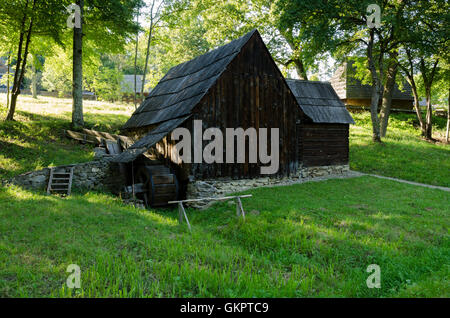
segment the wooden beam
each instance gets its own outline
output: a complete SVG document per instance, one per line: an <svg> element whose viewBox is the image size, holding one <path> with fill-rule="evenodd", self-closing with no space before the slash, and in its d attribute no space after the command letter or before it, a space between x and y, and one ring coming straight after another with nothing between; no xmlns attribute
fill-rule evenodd
<svg viewBox="0 0 450 318"><path fill-rule="evenodd" d="M220 201L225 200L234 199L236 203L236 211L238 218L241 214L244 221L245 219L245 213L242 205L241 198L253 197L251 196L253 195L242 195L238 196L233 196L217 198L212 198L192 199L176 201L170 201L167 203L171 204L176 203L178 204L179 220L180 225L183 221L183 217L185 219L189 229L191 232L191 226L189 222L188 218L183 205L184 202L197 202L207 200Z"/></svg>
<svg viewBox="0 0 450 318"><path fill-rule="evenodd" d="M213 197L208 198L192 199L183 200L175 201L169 201L168 204L176 204L182 202L180 203L195 202L203 201L207 200L220 201L232 199L241 198L245 198L252 197L252 195L241 195L237 196L232 196L215 198Z"/></svg>
<svg viewBox="0 0 450 318"><path fill-rule="evenodd" d="M103 138L92 136L85 134L69 130L65 130L65 135L70 138L80 141L84 143L101 144L103 139Z"/></svg>
<svg viewBox="0 0 450 318"><path fill-rule="evenodd" d="M131 138L126 136L111 134L104 132L100 132L92 130L83 129L83 133L78 132L69 130L64 130L64 134L68 137L82 142L86 142L96 144L103 144L103 141L107 140L116 142L120 139L121 145L125 148L127 148L133 144L134 144L134 140Z"/></svg>

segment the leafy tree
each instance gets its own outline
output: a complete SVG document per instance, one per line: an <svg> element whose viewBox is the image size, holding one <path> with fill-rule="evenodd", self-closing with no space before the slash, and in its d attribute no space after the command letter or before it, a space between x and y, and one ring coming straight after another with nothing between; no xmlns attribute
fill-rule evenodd
<svg viewBox="0 0 450 318"><path fill-rule="evenodd" d="M72 88L72 76L71 78L72 69L71 56L67 52L67 51L60 47L57 47L54 54L46 58L46 60L43 68L42 83L44 88L50 91L58 91L59 95L62 96L66 94L71 92Z"/></svg>
<svg viewBox="0 0 450 318"><path fill-rule="evenodd" d="M57 0L19 0L15 1L4 1L0 2L0 34L9 34L5 44L16 48L16 65L14 73L13 83L10 104L6 120L13 120L16 108L17 99L20 93L25 74L30 47L33 37L37 35L52 38L56 41L60 41L60 37L64 12L64 7L65 1Z"/></svg>
<svg viewBox="0 0 450 318"><path fill-rule="evenodd" d="M113 102L120 100L121 96L121 85L123 78L123 73L116 68L101 67L98 74L94 78L92 85L93 88L98 97L102 100Z"/></svg>
<svg viewBox="0 0 450 318"><path fill-rule="evenodd" d="M7 73L3 75L1 79L0 80L0 85L5 85L7 89L6 93L7 95L6 108L8 111L9 107L10 92L11 74L11 56L12 52L10 49L6 49L6 51L0 52L0 56L6 56Z"/></svg>
<svg viewBox="0 0 450 318"><path fill-rule="evenodd" d="M177 0L170 2L169 8L172 12L165 20L167 28L171 31L167 34L172 36L171 32L185 33L189 39L198 32L203 37L194 42L210 48L214 48L240 36L255 28L259 30L275 60L284 71L295 69L300 78L307 79L307 72L315 69L315 59L324 51L320 50L305 50L311 46L304 46L298 33L299 28L291 26L295 19L299 17L291 1L252 0L248 1L238 0L219 1L211 0ZM190 43L183 41L186 48L190 52ZM291 19L286 18L285 11L289 11L290 17L296 17Z"/></svg>
<svg viewBox="0 0 450 318"><path fill-rule="evenodd" d="M45 56L50 56L53 50L56 46L55 42L50 40L44 39L40 41L39 39L39 35L37 35L37 40L32 43L30 47L31 61L30 66L27 71L32 74L25 77L32 81L30 86L33 98L37 98L39 86L39 83L42 77L42 72L45 60Z"/></svg>
<svg viewBox="0 0 450 318"><path fill-rule="evenodd" d="M449 64L449 57L448 48L450 43L450 39L448 25L448 16L449 6L448 1L442 0L432 0L428 1L410 1L414 6L409 9L402 17L400 38L403 44L399 58L399 65L403 73L406 77L412 88L414 99L415 111L421 127L422 135L428 139L432 139L432 92L433 84L439 72L439 63ZM419 93L416 78L417 73L422 77L426 100L426 115L424 120L419 104Z"/></svg>
<svg viewBox="0 0 450 318"><path fill-rule="evenodd" d="M370 0L318 0L313 2L295 1L284 1L289 8L295 4L294 10L282 11L281 21L287 20L289 25L296 28L296 32L299 36L299 41L313 48L309 56L314 56L319 50L331 52L338 61L343 61L349 56L364 56L370 76L370 82L372 86L371 99L371 114L373 137L374 142L381 142L380 121L378 110L380 99L383 94L383 84L385 80L385 61L386 55L396 50L400 44L396 39L399 29L399 19L406 5L405 1L379 1L382 15L382 22L380 26L373 27L369 26L367 8L374 1ZM297 12L299 17L291 13ZM389 112L381 112L386 116Z"/></svg>
<svg viewBox="0 0 450 318"><path fill-rule="evenodd" d="M80 8L81 12L81 28L75 27L73 31L73 101L72 124L75 128L80 127L84 125L83 114L82 93L83 71L83 48L84 42L90 42L92 48L101 48L102 52L116 52L122 50L128 38L137 32L138 26L134 20L137 11L143 4L142 0L112 0L108 1L98 0L77 0L76 3Z"/></svg>
<svg viewBox="0 0 450 318"><path fill-rule="evenodd" d="M155 29L157 28L162 17L161 11L162 12L165 4L165 0L150 0L150 10L148 16L149 23L148 34L147 45L145 57L145 61L141 89L141 96L143 96L146 77L150 53L150 49L154 34ZM164 12L167 14L167 11Z"/></svg>

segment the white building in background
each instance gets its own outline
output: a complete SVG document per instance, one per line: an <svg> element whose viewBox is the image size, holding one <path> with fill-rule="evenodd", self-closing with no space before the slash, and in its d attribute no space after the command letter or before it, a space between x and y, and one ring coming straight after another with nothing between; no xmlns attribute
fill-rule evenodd
<svg viewBox="0 0 450 318"><path fill-rule="evenodd" d="M134 88L134 76L133 74L131 75L124 75L123 78L121 85L121 90L123 93L127 93L134 94L134 92L140 93L142 85L142 83L143 75L137 75L136 78L136 90L132 89ZM144 91L145 93L149 93L151 89L145 88ZM148 82L150 81L146 80L146 84L150 83Z"/></svg>
<svg viewBox="0 0 450 318"><path fill-rule="evenodd" d="M0 57L0 93L6 93L7 88L6 87L6 83L3 83L2 78L3 80L4 75L7 73L6 58Z"/></svg>

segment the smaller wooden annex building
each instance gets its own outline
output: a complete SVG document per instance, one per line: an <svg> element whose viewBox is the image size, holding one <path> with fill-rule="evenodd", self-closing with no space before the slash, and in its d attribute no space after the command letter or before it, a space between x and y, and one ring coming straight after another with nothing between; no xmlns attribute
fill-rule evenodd
<svg viewBox="0 0 450 318"><path fill-rule="evenodd" d="M288 79L287 82L299 105L308 118L299 124L297 130L297 136L299 152L299 160L305 167L317 166L340 165L346 165L349 161L349 124L354 124L354 120L349 113L329 82L296 80Z"/></svg>
<svg viewBox="0 0 450 318"><path fill-rule="evenodd" d="M253 30L244 36L205 54L170 69L123 127L123 134L133 137L137 142L115 158L115 162L121 163L127 173L129 184L137 182L149 190L150 202L166 202L174 197L169 190L160 190L161 199L156 198L159 192L151 189L157 187L153 179L155 175L170 174L163 180L169 180L166 188L175 187L177 197L182 197L188 183L195 180L236 179L250 179L269 176L260 174L262 162L248 163L249 149L246 145L245 163L181 163L174 146L178 141L171 140L171 132L178 127L185 128L194 134L194 120L202 120L203 131L208 128L218 128L225 133L225 128L256 128L279 129L279 168L275 176L279 177L297 175L305 166L348 165L348 129L353 120L329 83L286 80L276 65L257 30ZM209 143L204 141L203 148ZM270 152L270 141L267 146ZM175 180L172 186L170 180Z"/></svg>

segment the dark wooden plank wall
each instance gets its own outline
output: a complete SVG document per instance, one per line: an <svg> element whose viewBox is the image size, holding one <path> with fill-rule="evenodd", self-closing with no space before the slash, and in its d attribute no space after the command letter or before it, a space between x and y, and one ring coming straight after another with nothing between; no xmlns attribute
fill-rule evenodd
<svg viewBox="0 0 450 318"><path fill-rule="evenodd" d="M225 129L241 127L245 130L250 127L259 128L279 128L280 136L280 166L277 175L286 176L297 171L300 162L305 166L317 166L341 164L348 164L348 146L349 124L315 124L306 118L297 104L295 99L272 60L266 48L256 39L251 39L244 47L240 53L193 111L193 116L181 126L190 129L193 139L193 120L203 120L203 131L209 128L216 127L222 130L225 142ZM194 164L184 164L174 163L177 159L172 156L172 150L176 143L168 135L157 146L162 159L175 170L180 180L186 180L189 175L193 175L198 179L211 179L223 177L229 177L235 179L263 177L260 173L261 163L249 164L248 149L247 145L246 163L242 164ZM210 142L206 140L203 144L203 149ZM269 130L269 146L270 151L270 129ZM226 161L226 153L222 156Z"/></svg>
<svg viewBox="0 0 450 318"><path fill-rule="evenodd" d="M300 135L299 142L299 156L304 166L322 166L342 164L348 164L349 158L349 124L326 124L304 123L299 126Z"/></svg>
<svg viewBox="0 0 450 318"><path fill-rule="evenodd" d="M203 132L208 128L219 128L224 134L224 149L226 141L225 129L241 127L245 130L250 127L254 127L258 132L258 128L268 128L268 150L270 154L270 128L279 128L280 140L279 148L280 154L280 165L277 175L284 176L297 171L298 165L298 150L297 143L296 122L299 118L301 111L296 103L295 99L277 68L266 48L254 37L246 44L240 53L202 100L194 109L192 118L185 122L182 126L188 128L191 132L193 138L193 120L203 120ZM249 164L248 145L246 145L246 163L242 164L194 164L196 163L179 165L183 169L181 179L190 174L200 179L210 179L222 177L229 177L237 179L269 176L260 174L261 163ZM173 162L175 158L171 158L171 149L175 143L169 137L158 144L159 149L163 151L164 156ZM203 144L203 148L210 142L206 140ZM226 161L226 152L222 156ZM235 158L237 149L235 145Z"/></svg>
<svg viewBox="0 0 450 318"><path fill-rule="evenodd" d="M287 175L295 171L298 167L298 154L296 150L296 140L295 123L298 118L300 111L293 96L267 50L255 36L245 45L241 52L229 66L215 86L210 89L209 93L194 110L194 119L202 119L204 123L204 129L211 127L218 127L225 133L226 128L240 128L246 129L253 126L258 132L258 128L279 128L280 140L280 164L278 175ZM251 178L260 176L260 168L262 164L249 164L248 144L246 150L246 164L192 164L192 174L199 178L207 179L220 177ZM270 129L268 129L268 148L270 152ZM224 152L224 161L226 156Z"/></svg>

